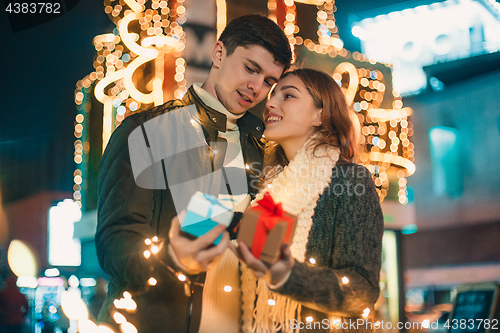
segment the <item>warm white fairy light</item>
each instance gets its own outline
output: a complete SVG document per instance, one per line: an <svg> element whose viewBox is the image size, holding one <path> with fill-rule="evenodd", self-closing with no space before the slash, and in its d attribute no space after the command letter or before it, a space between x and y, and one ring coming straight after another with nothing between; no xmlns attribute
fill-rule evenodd
<svg viewBox="0 0 500 333"><path fill-rule="evenodd" d="M124 309L129 312L132 312L136 310L137 309L137 305L135 301L132 299L124 298L120 298L122 299L115 299L113 302L114 306L118 309Z"/></svg>
<svg viewBox="0 0 500 333"><path fill-rule="evenodd" d="M348 59L352 57L355 61L364 62L368 65L373 65L377 63L356 52L352 54L343 47L343 42L339 37L334 15L336 8L333 0L322 1L310 0L297 0L296 2L317 6L318 42L314 42L310 39L302 40L300 33L296 34L295 39L297 45L303 43L310 51L321 54L327 54L333 57L339 56ZM349 104L361 115L371 108L378 108L384 95L385 86L382 73L369 70L362 68L358 69L349 61L345 61L349 66L334 74L334 79L340 84L343 72L348 72L348 76L351 81L344 92ZM377 136L375 152L385 148L388 152L401 154L401 150L397 140L389 142ZM411 161L414 154L411 150L413 147L406 136L400 142L404 141L403 158L409 159L410 163L406 162L401 163L412 169ZM380 187L379 192L381 199L385 197L389 183L388 178L383 182L380 177L377 182ZM365 164L377 165L386 168L385 164L370 160L367 152L360 157ZM395 100L393 104L395 110L403 108L399 95L394 94ZM373 137L369 136L376 133L368 133L365 128L363 141L373 144ZM271 16L276 6L268 1L269 12ZM363 116L361 122L370 125L371 121ZM400 202L404 202L404 198L400 196ZM391 166L390 170L392 173L395 168ZM402 166L397 164L396 170ZM355 97L362 99L354 101ZM372 78L372 73L377 74Z"/></svg>
<svg viewBox="0 0 500 333"><path fill-rule="evenodd" d="M312 264L316 264L316 262L315 258L312 258L312 256L309 260L310 263Z"/></svg>
<svg viewBox="0 0 500 333"><path fill-rule="evenodd" d="M157 254L159 251L159 247L154 245L152 246L151 247L151 251L153 254Z"/></svg>
<svg viewBox="0 0 500 333"><path fill-rule="evenodd" d="M411 108L404 107L398 92L393 92L393 109L380 109L383 100L386 87L384 75L379 70L373 69L368 65L364 68L356 68L351 62L343 62L337 66L332 76L338 82L342 82L343 74L348 74L349 80L348 84L343 83L342 87L348 103L356 113L361 125L362 140L368 151L361 154L360 161L368 167L375 177L374 181L381 200L385 198L390 181L388 176L397 175L398 199L401 204L407 204L408 200L405 177L412 175L415 171L413 145L410 141L412 124L408 120L412 113ZM356 53L353 57L359 61L361 55Z"/></svg>
<svg viewBox="0 0 500 333"><path fill-rule="evenodd" d="M271 299L268 299L268 305L273 306L277 305L276 304L275 300Z"/></svg>
<svg viewBox="0 0 500 333"><path fill-rule="evenodd" d="M148 250L145 250L144 253L143 252L145 258L148 259L150 258L151 254L152 253Z"/></svg>
<svg viewBox="0 0 500 333"><path fill-rule="evenodd" d="M178 273L177 276L178 279L183 282L187 280L187 278L184 274L180 273Z"/></svg>
<svg viewBox="0 0 500 333"><path fill-rule="evenodd" d="M225 285L223 290L226 292L231 292L232 291L232 287L228 285Z"/></svg>
<svg viewBox="0 0 500 333"><path fill-rule="evenodd" d="M178 88L174 93L174 96L180 100L187 90L186 83L187 82L185 78L186 63L184 59L180 57L176 60L176 73L174 77L175 81L177 82Z"/></svg>
<svg viewBox="0 0 500 333"><path fill-rule="evenodd" d="M331 318L330 322L333 324L336 329L342 328L341 327L341 321L342 323L341 319L333 317L334 318Z"/></svg>
<svg viewBox="0 0 500 333"><path fill-rule="evenodd" d="M279 0L268 0L267 4L269 15L268 13L268 18L272 20L276 23L277 23L277 17L276 13L277 9L277 1L281 1Z"/></svg>
<svg viewBox="0 0 500 333"><path fill-rule="evenodd" d="M86 136L87 116L91 103L87 97L96 81L94 93L103 106L102 152L104 150L114 129L130 114L145 108L151 104L160 105L164 100L163 82L170 79L176 86L174 94L177 98L182 96L187 90L185 77L185 61L175 68L175 77L164 77L165 69L165 54L172 54L175 60L180 57L185 47L185 33L182 26L186 21L186 8L183 0L174 2L154 0L150 2L129 0L104 0L105 11L117 26L112 33L99 35L94 38L94 46L97 53L93 63L95 70L77 83L74 96L78 111L78 118L75 124L75 149L74 160L77 165L87 162L85 151L90 147ZM153 76L145 88L151 93L146 93L138 89L137 71L141 65L147 65L153 63ZM82 173L82 184L75 184L73 198L78 204L82 206L82 185L87 181L80 165L77 170Z"/></svg>
<svg viewBox="0 0 500 333"><path fill-rule="evenodd" d="M93 333L97 332L98 326L92 321L88 319L81 319L77 321L77 324L78 332L83 333Z"/></svg>
<svg viewBox="0 0 500 333"><path fill-rule="evenodd" d="M157 284L157 280L153 277L152 276L149 280L148 278L148 284L152 286L155 286Z"/></svg>
<svg viewBox="0 0 500 333"><path fill-rule="evenodd" d="M179 42L176 46L173 51L173 55L177 58L175 63L176 65L174 79L177 83L177 88L174 92L174 98L181 99L183 95L187 92L187 82L184 76L186 66L186 62L181 56L185 48L185 42L186 34L183 30L182 25L186 20L185 13L185 7L183 6L184 0L177 0L177 6L176 11L178 16L177 19L178 24L174 21L171 25L176 25L174 29L174 37L178 38Z"/></svg>
<svg viewBox="0 0 500 333"><path fill-rule="evenodd" d="M121 324L128 321L126 319L121 313L117 312L116 311L113 315L113 318L117 324Z"/></svg>
<svg viewBox="0 0 500 333"><path fill-rule="evenodd" d="M341 279L343 284L348 284L349 282L349 281L348 277L344 276L345 277L341 277L343 278Z"/></svg>
<svg viewBox="0 0 500 333"><path fill-rule="evenodd" d="M133 324L129 322L125 322L125 323L120 324L120 329L122 332L123 333L137 333L138 331L136 327Z"/></svg>
<svg viewBox="0 0 500 333"><path fill-rule="evenodd" d="M85 176L82 170L84 170L84 166L82 165L86 160L89 149L89 143L86 128L86 124L90 110L90 102L88 98L91 91L91 87L97 76L96 72L93 72L77 82L74 94L76 107L77 107L77 114L75 118L74 129L74 134L75 138L74 145L74 162L78 165L74 172L73 200L82 208L81 195L82 186L84 186L86 182Z"/></svg>
<svg viewBox="0 0 500 333"><path fill-rule="evenodd" d="M227 20L227 5L225 0L216 0L217 18L216 22L217 32L217 38L218 40L223 31L226 26Z"/></svg>

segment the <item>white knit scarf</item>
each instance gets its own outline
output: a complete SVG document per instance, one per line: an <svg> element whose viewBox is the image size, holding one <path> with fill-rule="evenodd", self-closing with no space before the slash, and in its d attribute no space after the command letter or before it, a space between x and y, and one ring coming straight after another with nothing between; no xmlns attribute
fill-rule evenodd
<svg viewBox="0 0 500 333"><path fill-rule="evenodd" d="M298 216L297 227L290 247L292 255L298 262L304 262L308 237L312 224L312 219L318 198L329 185L331 181L332 170L339 158L339 148L323 145L319 146L315 151L311 145L314 135L296 154L283 171L275 177L267 181L264 188L251 203L256 206L256 201L262 199L265 191L269 192L276 203L281 202L283 208L286 212ZM294 319L300 320L301 305L295 301L271 291L265 281L256 279L246 265L242 264L241 269L243 320L242 332L275 332L281 329L283 333L293 333L289 322Z"/></svg>

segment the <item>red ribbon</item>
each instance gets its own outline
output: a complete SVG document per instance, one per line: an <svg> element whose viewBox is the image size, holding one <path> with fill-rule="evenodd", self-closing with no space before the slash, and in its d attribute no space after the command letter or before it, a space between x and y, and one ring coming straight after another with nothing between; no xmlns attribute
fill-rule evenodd
<svg viewBox="0 0 500 333"><path fill-rule="evenodd" d="M283 210L281 203L276 204L270 194L266 191L263 198L257 202L257 206L252 208L261 212L258 219L251 249L252 253L256 258L260 258L263 249L269 233L279 222L284 221L288 222L288 227L284 242L288 243L289 240L293 222L293 218L287 215Z"/></svg>

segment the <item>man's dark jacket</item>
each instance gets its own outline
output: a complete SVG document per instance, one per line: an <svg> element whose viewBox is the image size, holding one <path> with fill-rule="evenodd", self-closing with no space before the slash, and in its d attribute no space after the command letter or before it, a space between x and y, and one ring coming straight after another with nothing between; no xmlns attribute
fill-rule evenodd
<svg viewBox="0 0 500 333"><path fill-rule="evenodd" d="M191 87L182 100L170 101L161 106L127 117L112 135L101 160L98 184L98 224L95 238L97 253L100 265L110 277L108 295L98 320L111 324L116 324L112 317L113 313L117 311L123 314L142 333L155 332L185 332L189 316L189 332L197 332L201 313L202 285L206 274L190 276L191 284L191 292L175 275L179 270L168 253L168 234L172 218L177 215L170 190L153 190L141 188L135 183L129 152L128 139L131 132L149 120L173 110L195 104L207 143L216 141L220 142L226 140L218 136L218 131L226 132L226 116L204 104ZM247 172L247 184L251 195L255 195L263 154L263 122L248 111L238 122L242 150L245 164L252 165ZM137 310L129 312L123 309L118 309L113 300L124 298L124 291L129 292L137 305ZM144 251L151 248L144 241L158 235L159 252L148 259L144 256ZM155 286L150 286L147 281L153 276L158 282ZM190 299L186 296L190 291L193 295Z"/></svg>

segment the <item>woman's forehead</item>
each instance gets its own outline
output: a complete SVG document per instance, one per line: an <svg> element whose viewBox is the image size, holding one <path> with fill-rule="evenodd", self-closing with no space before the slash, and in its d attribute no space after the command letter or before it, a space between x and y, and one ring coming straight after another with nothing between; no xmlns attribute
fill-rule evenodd
<svg viewBox="0 0 500 333"><path fill-rule="evenodd" d="M299 92L303 90L305 86L300 78L295 75L292 74L282 78L274 88L271 94L274 94L275 92L284 90L289 89L294 89L299 91Z"/></svg>

